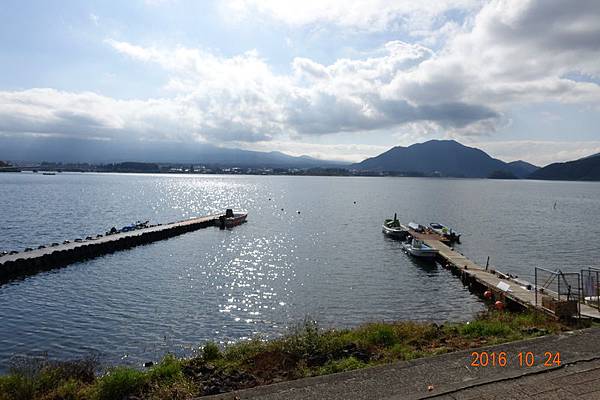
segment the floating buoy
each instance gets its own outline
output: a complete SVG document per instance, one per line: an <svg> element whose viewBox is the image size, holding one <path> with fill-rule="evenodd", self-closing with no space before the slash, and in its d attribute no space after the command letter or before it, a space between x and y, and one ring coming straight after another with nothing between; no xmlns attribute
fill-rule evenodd
<svg viewBox="0 0 600 400"><path fill-rule="evenodd" d="M494 307L497 309L495 310L502 311L504 309L504 305L502 301L496 301L494 305Z"/></svg>
<svg viewBox="0 0 600 400"><path fill-rule="evenodd" d="M297 210L297 214L300 214L302 212L298 211Z"/></svg>
<svg viewBox="0 0 600 400"><path fill-rule="evenodd" d="M281 208L281 211L284 211L284 208Z"/></svg>
<svg viewBox="0 0 600 400"><path fill-rule="evenodd" d="M356 204L356 201L352 202L355 204Z"/></svg>
<svg viewBox="0 0 600 400"><path fill-rule="evenodd" d="M490 290L486 290L483 295L484 295L484 298L488 299L488 300L492 298L492 292Z"/></svg>

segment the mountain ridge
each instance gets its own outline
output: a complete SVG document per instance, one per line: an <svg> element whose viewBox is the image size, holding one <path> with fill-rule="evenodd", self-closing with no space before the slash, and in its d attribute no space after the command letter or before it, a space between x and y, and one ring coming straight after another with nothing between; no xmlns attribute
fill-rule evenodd
<svg viewBox="0 0 600 400"><path fill-rule="evenodd" d="M466 146L454 140L431 140L426 142L414 144L407 147L397 146L377 156L366 159L358 163L353 164L348 168L365 171L395 172L404 173L420 173L432 176L465 177L470 178L487 178L495 172L509 172L520 178L526 178L537 167L532 164L522 161L508 163L490 156L482 150L477 148Z"/></svg>
<svg viewBox="0 0 600 400"><path fill-rule="evenodd" d="M307 156L293 156L277 151L266 152L220 147L210 144L196 143L158 142L98 141L60 138L47 139L37 138L30 140L13 140L9 138L0 136L0 159L16 161L41 162L63 162L100 164L109 163L132 162L177 163L203 164L215 166L228 166L278 168L302 168L344 166L348 163L317 159Z"/></svg>
<svg viewBox="0 0 600 400"><path fill-rule="evenodd" d="M530 176L531 179L550 180L588 181L600 181L600 152L586 157L571 161L550 164L534 172Z"/></svg>

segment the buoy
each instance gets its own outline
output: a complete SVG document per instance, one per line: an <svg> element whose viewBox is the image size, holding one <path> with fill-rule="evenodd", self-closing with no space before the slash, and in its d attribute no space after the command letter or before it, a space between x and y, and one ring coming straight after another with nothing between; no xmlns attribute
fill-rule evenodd
<svg viewBox="0 0 600 400"><path fill-rule="evenodd" d="M504 309L504 305L502 301L496 301L494 305L496 309L496 310L501 311Z"/></svg>
<svg viewBox="0 0 600 400"><path fill-rule="evenodd" d="M488 300L492 298L492 292L490 290L486 290L483 295L484 295L484 298L488 299Z"/></svg>
<svg viewBox="0 0 600 400"><path fill-rule="evenodd" d="M281 211L284 211L284 208L281 208Z"/></svg>
<svg viewBox="0 0 600 400"><path fill-rule="evenodd" d="M300 214L302 212L298 211L297 210L297 214Z"/></svg>
<svg viewBox="0 0 600 400"><path fill-rule="evenodd" d="M356 201L352 202L355 204L356 204Z"/></svg>

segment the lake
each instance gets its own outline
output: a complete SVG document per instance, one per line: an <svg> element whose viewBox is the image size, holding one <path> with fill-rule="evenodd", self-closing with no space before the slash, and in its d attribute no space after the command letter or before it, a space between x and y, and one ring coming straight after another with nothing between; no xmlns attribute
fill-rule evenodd
<svg viewBox="0 0 600 400"><path fill-rule="evenodd" d="M223 211L226 207L249 210L248 223L229 231L209 228L83 262L0 286L0 371L4 370L11 355L48 353L51 357L72 358L96 351L106 363L136 364L157 359L167 352L185 356L209 339L224 343L260 335L266 338L281 335L307 318L314 318L324 327L349 327L368 321L409 319L441 322L468 320L485 306L448 271L435 264L416 263L401 251L399 243L383 236L380 223L397 212L401 221L442 222L463 233L460 252L484 265L488 256L493 267L532 280L534 266L573 272L600 260L600 183L408 178L96 174L61 174L53 175L0 173L0 250L21 249L96 234L140 220L162 223Z"/></svg>

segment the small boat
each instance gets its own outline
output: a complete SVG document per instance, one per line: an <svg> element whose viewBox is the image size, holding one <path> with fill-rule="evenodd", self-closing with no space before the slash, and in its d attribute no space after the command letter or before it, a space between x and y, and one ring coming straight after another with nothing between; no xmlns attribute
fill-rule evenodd
<svg viewBox="0 0 600 400"><path fill-rule="evenodd" d="M42 175L45 175L50 176L57 175L53 172L43 172Z"/></svg>
<svg viewBox="0 0 600 400"><path fill-rule="evenodd" d="M404 243L403 246L404 250L409 254L415 257L422 258L434 258L438 254L438 250L431 247L427 245L420 240L413 238L410 242Z"/></svg>
<svg viewBox="0 0 600 400"><path fill-rule="evenodd" d="M450 228L438 223L430 223L430 226L432 230L447 239L451 242L460 242L460 238L461 234L457 232L456 232Z"/></svg>
<svg viewBox="0 0 600 400"><path fill-rule="evenodd" d="M386 219L382 226L382 232L387 235L391 237L397 238L401 240L405 240L408 235L408 229L400 223L397 219L397 215L395 214L393 219Z"/></svg>
<svg viewBox="0 0 600 400"><path fill-rule="evenodd" d="M419 232L421 233L425 231L425 227L424 226L414 222L410 222L408 225L409 228L417 232Z"/></svg>
<svg viewBox="0 0 600 400"><path fill-rule="evenodd" d="M219 217L220 225L221 229L230 228L241 224L245 222L247 217L248 213L244 212L240 212L234 213L232 209L227 209L225 215Z"/></svg>

